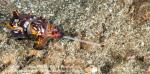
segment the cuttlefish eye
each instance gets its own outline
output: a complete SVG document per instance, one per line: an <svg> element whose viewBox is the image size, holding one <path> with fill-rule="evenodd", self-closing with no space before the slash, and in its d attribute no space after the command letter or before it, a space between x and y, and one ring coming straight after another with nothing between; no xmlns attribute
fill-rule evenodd
<svg viewBox="0 0 150 74"><path fill-rule="evenodd" d="M62 38L63 35L62 34L58 29L54 29L50 32L52 33L49 33L49 37L56 39L58 38Z"/></svg>
<svg viewBox="0 0 150 74"><path fill-rule="evenodd" d="M52 35L55 34L57 34L59 31L57 29L53 29L55 30L52 30Z"/></svg>

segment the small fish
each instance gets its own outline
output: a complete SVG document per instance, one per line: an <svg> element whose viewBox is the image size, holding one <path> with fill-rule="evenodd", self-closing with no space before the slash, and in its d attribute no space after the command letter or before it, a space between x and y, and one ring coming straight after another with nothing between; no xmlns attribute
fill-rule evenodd
<svg viewBox="0 0 150 74"><path fill-rule="evenodd" d="M43 49L46 45L49 39L59 39L63 37L63 33L60 31L58 27L52 24L46 19L42 17L38 17L34 15L28 14L22 14L17 11L13 11L12 15L13 13L12 17L9 22L5 21L4 24L5 22L5 27L6 27L12 31L10 32L12 35L12 36L20 38L30 38L30 37L36 40L35 41L33 48L38 49Z"/></svg>

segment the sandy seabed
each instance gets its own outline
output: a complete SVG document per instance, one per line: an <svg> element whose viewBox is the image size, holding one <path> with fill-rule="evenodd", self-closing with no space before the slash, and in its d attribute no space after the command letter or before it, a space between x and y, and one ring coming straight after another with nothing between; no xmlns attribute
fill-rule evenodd
<svg viewBox="0 0 150 74"><path fill-rule="evenodd" d="M42 50L36 50L32 48L33 41L27 40L16 40L13 38L8 38L9 34L1 28L0 33L0 72L3 74L17 74L15 73L22 74L50 74L48 73L55 74L63 74L61 73L68 74L92 74L90 73L100 74L150 74L150 30L150 0L0 0L0 14L1 18L6 18L6 19L10 18L12 10L18 10L22 13L31 13L38 16L42 16L48 19L52 20L55 25L62 26L65 36L69 36L78 39L87 41L94 42L93 44L88 44L81 42L77 40L75 41L67 39L54 40L50 42L47 48ZM101 46L95 46L96 43Z"/></svg>

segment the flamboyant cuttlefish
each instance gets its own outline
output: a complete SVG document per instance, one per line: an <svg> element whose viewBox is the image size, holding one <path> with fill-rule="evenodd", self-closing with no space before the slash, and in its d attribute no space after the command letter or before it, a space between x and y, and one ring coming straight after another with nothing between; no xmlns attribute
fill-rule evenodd
<svg viewBox="0 0 150 74"><path fill-rule="evenodd" d="M34 15L28 14L22 14L17 11L13 11L13 15L9 22L5 23L7 22L4 23L10 26L8 27L7 25L7 27L12 30L10 32L13 36L21 38L23 37L36 39L35 40L35 44L34 42L33 48L38 49L42 49L47 43L49 39L55 39L62 38L63 36L62 32L58 29L59 28L49 22L48 20L42 17L38 17Z"/></svg>

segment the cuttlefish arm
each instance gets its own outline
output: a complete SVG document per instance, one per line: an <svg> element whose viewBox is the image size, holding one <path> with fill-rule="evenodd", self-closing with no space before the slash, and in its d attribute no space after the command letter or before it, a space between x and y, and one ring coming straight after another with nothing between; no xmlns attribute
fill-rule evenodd
<svg viewBox="0 0 150 74"><path fill-rule="evenodd" d="M48 41L48 37L46 37L38 36L35 41L33 48L41 50L39 49L42 49L47 45Z"/></svg>

